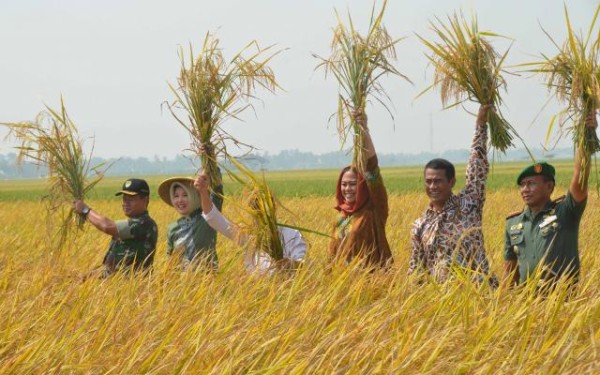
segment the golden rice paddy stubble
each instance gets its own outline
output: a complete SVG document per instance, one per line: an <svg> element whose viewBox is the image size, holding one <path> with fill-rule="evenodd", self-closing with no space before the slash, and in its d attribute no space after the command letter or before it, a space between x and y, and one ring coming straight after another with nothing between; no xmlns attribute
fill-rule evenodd
<svg viewBox="0 0 600 375"><path fill-rule="evenodd" d="M405 276L410 247L409 226L428 204L423 193L390 194L390 215L387 229L396 267L387 274L368 275L353 267L326 271L327 239L309 233L310 265L294 277L248 275L243 269L242 250L220 236L218 244L221 268L217 275L179 273L169 268L164 240L167 224L177 218L175 211L155 199L149 208L161 231L153 276L126 278L120 275L107 281L91 280L81 283L78 276L101 263L109 238L90 227L80 234L72 245L59 250L50 248L42 205L32 201L1 202L0 218L3 225L0 260L0 368L2 372L59 372L172 373L177 371L227 373L256 372L345 372L486 373L501 371L564 373L597 371L600 312L597 233L600 224L599 199L592 193L583 221L580 238L583 272L579 295L568 302L536 299L525 292L494 292L485 287L477 287L462 279L443 285L427 284L420 286ZM501 273L504 215L521 207L516 189L489 191L485 211L484 228L488 254L495 273ZM293 214L280 209L281 220L328 233L336 216L333 197L283 198L282 202ZM93 208L116 219L121 216L118 199L89 201ZM234 219L233 205L225 204L225 213Z"/></svg>

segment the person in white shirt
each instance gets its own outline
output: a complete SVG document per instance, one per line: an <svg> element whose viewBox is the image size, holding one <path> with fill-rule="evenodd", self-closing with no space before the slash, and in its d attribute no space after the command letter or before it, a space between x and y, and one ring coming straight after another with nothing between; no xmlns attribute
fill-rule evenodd
<svg viewBox="0 0 600 375"><path fill-rule="evenodd" d="M283 259L278 261L273 260L267 253L253 249L246 249L245 258L246 269L250 271L258 270L261 271L270 271L274 269L296 269L304 263L307 247L306 242L299 231L291 228L278 226L279 236L283 246ZM206 222L214 229L242 247L246 247L250 242L250 238L246 235L241 234L239 226L230 222L214 205L210 197L208 176L204 174L199 174L195 180L194 185L199 194L201 199L202 215Z"/></svg>

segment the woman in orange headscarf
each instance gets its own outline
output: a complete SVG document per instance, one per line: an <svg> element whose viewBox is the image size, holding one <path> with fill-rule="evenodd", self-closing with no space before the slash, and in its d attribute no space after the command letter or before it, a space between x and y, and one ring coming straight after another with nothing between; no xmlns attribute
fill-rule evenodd
<svg viewBox="0 0 600 375"><path fill-rule="evenodd" d="M366 116L360 114L355 116L355 120L362 128L363 143L367 156L367 161L364 174L352 166L345 167L341 172L337 182L336 193L337 204L335 208L341 213L333 228L333 235L329 245L330 255L335 261L344 260L347 264L355 258L360 258L367 267L385 267L390 265L393 260L385 232L385 227L388 215L388 196L379 169L377 156L368 130Z"/></svg>

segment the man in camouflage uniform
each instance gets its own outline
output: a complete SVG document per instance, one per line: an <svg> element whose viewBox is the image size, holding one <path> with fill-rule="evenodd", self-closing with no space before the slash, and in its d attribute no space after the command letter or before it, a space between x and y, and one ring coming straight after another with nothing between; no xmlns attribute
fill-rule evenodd
<svg viewBox="0 0 600 375"><path fill-rule="evenodd" d="M506 221L504 254L505 264L505 283L511 285L524 282L539 269L540 284L544 286L552 286L560 277L568 277L570 282L578 281L580 265L578 246L579 225L586 205L588 193L588 181L590 170L590 161L588 157L586 171L581 171L583 153L579 149L575 157L573 174L567 195L551 201L551 196L555 186L555 168L548 163L540 162L529 166L520 173L517 179L519 190L526 207L521 211L509 215ZM597 125L595 113L587 117L586 126L596 129Z"/></svg>
<svg viewBox="0 0 600 375"><path fill-rule="evenodd" d="M122 190L116 193L117 196L122 195L122 209L128 219L115 221L103 216L88 206L81 200L74 200L73 207L75 212L81 214L100 231L112 236L108 251L103 260L103 270L101 274L102 278L108 277L117 270L130 271L150 270L153 263L158 234L157 224L149 215L147 209L149 202L149 187L146 181L141 179L129 179L122 185Z"/></svg>

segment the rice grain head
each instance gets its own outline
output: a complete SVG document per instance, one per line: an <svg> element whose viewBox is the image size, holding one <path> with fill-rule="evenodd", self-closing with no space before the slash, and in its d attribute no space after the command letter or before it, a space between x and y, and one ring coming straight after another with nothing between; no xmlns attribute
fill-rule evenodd
<svg viewBox="0 0 600 375"><path fill-rule="evenodd" d="M574 31L565 4L565 15L567 30L567 39L561 44L557 43L544 29L545 34L549 37L558 50L557 55L551 56L543 55L540 61L528 63L521 65L531 68L527 71L544 75L548 91L559 100L564 106L559 113L553 116L549 125L546 140L546 144L555 125L558 121L559 129L559 138L563 134L572 133L573 141L576 149L582 150L582 172L591 167L590 162L591 156L600 150L600 141L595 130L586 126L586 117L600 108L600 29L597 24L598 16L600 12L600 5L598 5L592 19L587 35L579 35ZM586 173L581 173L582 178Z"/></svg>
<svg viewBox="0 0 600 375"><path fill-rule="evenodd" d="M273 93L278 87L274 73L267 63L281 51L273 51L273 45L262 49L256 41L252 41L228 61L219 45L219 39L207 32L200 52L196 57L190 44L189 55L186 59L183 49L180 49L181 68L176 86L168 85L176 98L167 106L177 122L187 130L191 139L191 149L201 160L203 170L210 178L213 189L222 182L217 165L217 158L227 158L226 143L232 143L238 146L252 147L241 142L222 128L222 124L230 119L239 119L240 114L249 108L254 109L249 100L256 99L256 92L261 88Z"/></svg>
<svg viewBox="0 0 600 375"><path fill-rule="evenodd" d="M102 163L91 167L93 147L88 156L83 151L83 140L79 135L75 124L68 115L61 96L61 106L59 112L46 105L46 109L38 114L33 122L5 123L9 130L7 137L15 138L20 143L17 162L31 161L40 167L46 167L48 172L49 192L46 198L48 204L49 222L55 223L52 216L58 216L60 225L57 234L58 244L64 244L74 224L81 230L85 222L85 216L76 216L71 206L72 199L85 199L87 194L103 177L110 164Z"/></svg>
<svg viewBox="0 0 600 375"><path fill-rule="evenodd" d="M500 89L506 90L506 82L502 76L503 70L502 65L508 53L509 49L502 55L497 53L487 38L501 36L493 33L479 31L477 20L474 16L469 24L462 14L455 13L451 16L447 16L447 23L436 17L435 21L430 21L430 27L441 41L433 42L419 36L424 45L429 48L431 53L428 58L434 68L433 84L424 90L419 96L433 88L439 88L442 103L445 108L451 108L461 105L467 101L472 101L482 104L493 104L497 109L488 113L487 124L489 125L491 146L503 153L513 145L513 138L518 136L516 131L501 114L499 108L502 103Z"/></svg>
<svg viewBox="0 0 600 375"><path fill-rule="evenodd" d="M388 106L391 102L380 81L382 77L389 75L398 76L410 82L408 78L397 70L392 63L397 57L395 46L401 39L393 39L382 23L387 1L384 1L381 10L376 14L373 6L369 27L365 36L361 35L355 28L351 16L348 14L348 26L343 22L336 10L338 23L334 30L331 46L331 54L327 59L313 55L321 61L316 68L324 68L326 76L331 73L339 83L338 106L336 115L336 124L342 148L351 137L353 144L352 150L353 156L351 164L363 172L366 165L366 155L364 151L363 136L364 129L356 122L353 114L357 112L364 114L369 97L382 104L393 120L393 116Z"/></svg>

